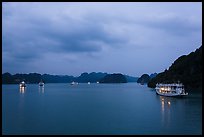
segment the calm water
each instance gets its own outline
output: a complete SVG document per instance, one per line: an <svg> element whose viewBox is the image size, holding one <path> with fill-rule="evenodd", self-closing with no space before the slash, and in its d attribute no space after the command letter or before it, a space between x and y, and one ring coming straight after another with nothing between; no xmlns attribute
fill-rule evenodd
<svg viewBox="0 0 204 137"><path fill-rule="evenodd" d="M188 97L182 98L178 98L164 97L157 95L153 89L148 88L144 85L140 85L135 83L119 84L80 84L76 86L72 86L66 83L59 84L46 84L44 88L39 88L37 84L28 84L25 91L20 90L18 85L2 85L2 133L5 134L118 134L140 134L144 135L149 134L202 134L202 97L200 92L191 93Z"/></svg>

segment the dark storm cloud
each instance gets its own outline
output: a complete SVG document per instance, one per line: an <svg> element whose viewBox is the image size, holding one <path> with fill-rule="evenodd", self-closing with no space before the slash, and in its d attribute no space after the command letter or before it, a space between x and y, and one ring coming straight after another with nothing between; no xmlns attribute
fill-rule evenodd
<svg viewBox="0 0 204 137"><path fill-rule="evenodd" d="M99 20L95 22L84 20L86 21L80 21L74 20L68 17L60 18L56 22L49 19L43 18L41 16L34 18L31 16L22 17L24 16L15 17L15 24L12 18L4 22L3 27L4 27L3 34L3 41L4 45L9 45L9 47L5 46L2 48L10 50L18 48L19 50L23 50L30 54L34 54L34 58L38 53L42 54L38 51L57 52L55 51L62 52L99 52L104 43L114 46L116 44L122 42L122 40L116 37L110 36L104 31L101 25ZM24 57L16 52L16 58L19 54L19 57ZM37 52L32 52L33 49Z"/></svg>
<svg viewBox="0 0 204 137"><path fill-rule="evenodd" d="M127 62L134 58L136 59L145 55L152 56L148 58L161 59L161 54L151 54L158 49L161 53L167 49L172 48L172 45L181 45L180 51L182 50L186 52L196 48L191 46L196 43L201 43L201 30L202 26L200 4L189 3L172 3L168 4L160 3L3 3L2 24L3 71L10 70L11 66L13 73L16 67L16 72L20 70L23 71L28 71L32 69L41 70L37 62L43 62L44 66L43 71L51 69L49 64L62 64L66 67L73 66L73 72L82 64L85 65L83 60L88 60L92 63L90 68L84 68L95 72L99 62L102 62L105 67L98 68L102 70L108 66L112 70L120 68L120 64L124 63L123 67L128 71L132 66ZM185 52L174 53L173 50L169 52L169 57L174 58ZM134 60L135 63L134 68L138 64L143 65L138 60ZM165 62L169 58L164 58L159 62ZM93 62L95 61L89 58L96 58L100 61ZM21 68L23 62L27 62ZM59 70L53 68L53 72ZM61 70L62 74L67 71ZM113 65L118 63L118 67ZM77 71L86 71L81 69ZM145 70L141 68L140 72Z"/></svg>
<svg viewBox="0 0 204 137"><path fill-rule="evenodd" d="M174 18L169 18L164 20L156 21L143 22L143 25L145 25L149 27L154 28L165 31L168 34L181 36L185 35L189 35L189 33L196 32L200 31L201 30L201 26L198 24L191 24L191 22L189 22L189 20L178 17L172 17Z"/></svg>

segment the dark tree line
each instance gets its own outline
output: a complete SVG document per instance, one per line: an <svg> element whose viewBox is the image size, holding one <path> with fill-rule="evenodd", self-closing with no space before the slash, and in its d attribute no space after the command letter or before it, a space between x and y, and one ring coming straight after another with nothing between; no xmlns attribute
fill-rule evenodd
<svg viewBox="0 0 204 137"><path fill-rule="evenodd" d="M127 80L125 76L121 74L109 74L107 75L98 82L102 83L127 83Z"/></svg>

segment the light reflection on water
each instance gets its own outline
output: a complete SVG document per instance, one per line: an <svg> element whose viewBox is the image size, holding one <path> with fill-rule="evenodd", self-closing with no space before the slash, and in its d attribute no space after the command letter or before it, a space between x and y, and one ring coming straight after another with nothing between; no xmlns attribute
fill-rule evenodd
<svg viewBox="0 0 204 137"><path fill-rule="evenodd" d="M21 94L24 94L26 90L26 87L20 87L19 90Z"/></svg>
<svg viewBox="0 0 204 137"><path fill-rule="evenodd" d="M162 121L162 125L164 126L168 126L170 121L170 117L171 113L170 114L171 108L171 98L162 96L158 97L160 98L161 106Z"/></svg>
<svg viewBox="0 0 204 137"><path fill-rule="evenodd" d="M109 84L98 84L96 85L80 84L74 87L63 83L61 84L46 84L46 94L45 91L45 87L41 87L37 84L30 84L26 87L19 89L18 85L2 85L3 104L2 115L3 123L3 134L85 134L201 134L202 120L202 99L199 94L190 94L184 98L165 97L165 96L156 95L155 91L151 92L151 90L146 87L142 87L139 85L130 83L121 85ZM147 107L153 109L146 109Z"/></svg>
<svg viewBox="0 0 204 137"><path fill-rule="evenodd" d="M25 94L26 92L26 87L20 87L19 90L20 95L21 94ZM44 94L45 90L44 86L39 86L38 90L40 94L41 93Z"/></svg>
<svg viewBox="0 0 204 137"><path fill-rule="evenodd" d="M38 89L39 93L45 94L44 93L44 86L39 86L39 91Z"/></svg>

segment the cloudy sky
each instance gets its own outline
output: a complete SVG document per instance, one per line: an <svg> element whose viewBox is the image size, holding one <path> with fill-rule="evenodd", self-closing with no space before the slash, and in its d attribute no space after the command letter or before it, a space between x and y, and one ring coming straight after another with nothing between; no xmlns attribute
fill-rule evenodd
<svg viewBox="0 0 204 137"><path fill-rule="evenodd" d="M78 76L83 72L100 72L117 73L117 72L134 76L140 76L144 73L150 74L156 72L158 73L163 71L171 65L175 59L184 54L188 54L201 46L202 42L202 2L186 3L137 3L139 2L131 3L77 3L72 2L62 3L30 3L3 3L2 10L2 73L9 72L12 74L19 73L26 73L35 72L43 74L45 73L62 75L66 74L69 75Z"/></svg>

